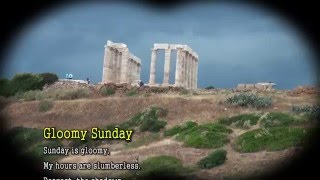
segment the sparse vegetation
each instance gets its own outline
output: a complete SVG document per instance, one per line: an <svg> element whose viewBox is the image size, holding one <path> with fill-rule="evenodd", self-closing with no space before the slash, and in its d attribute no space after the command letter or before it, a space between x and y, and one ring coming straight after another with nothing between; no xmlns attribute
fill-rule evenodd
<svg viewBox="0 0 320 180"><path fill-rule="evenodd" d="M272 104L272 102L271 97L268 97L260 96L253 94L249 94L243 93L241 94L236 94L233 96L226 99L226 103L237 106L250 107L258 108L258 109L270 107Z"/></svg>
<svg viewBox="0 0 320 180"><path fill-rule="evenodd" d="M48 111L53 108L54 104L53 102L48 100L43 100L45 101L41 101L38 105L38 109L40 112L44 112Z"/></svg>
<svg viewBox="0 0 320 180"><path fill-rule="evenodd" d="M223 149L218 149L213 152L206 157L200 160L197 164L199 168L204 169L209 169L216 166L220 165L224 163L226 159L227 151Z"/></svg>
<svg viewBox="0 0 320 180"><path fill-rule="evenodd" d="M239 136L236 141L236 149L241 152L256 152L264 150L270 151L274 151L283 150L290 147L295 146L301 145L303 141L309 133L308 134L308 130L301 128L279 127L274 127L270 128L265 128L253 130L245 133Z"/></svg>
<svg viewBox="0 0 320 180"><path fill-rule="evenodd" d="M164 136L173 136L185 131L189 130L194 127L198 125L196 122L190 121L185 122L183 125L177 125L169 129L164 132Z"/></svg>
<svg viewBox="0 0 320 180"><path fill-rule="evenodd" d="M271 112L261 119L260 124L264 127L268 127L283 126L296 125L301 124L307 121L307 119L298 116L294 116L286 113L280 112Z"/></svg>
<svg viewBox="0 0 320 180"><path fill-rule="evenodd" d="M182 89L179 94L181 95L185 95L189 94L189 91L186 89Z"/></svg>
<svg viewBox="0 0 320 180"><path fill-rule="evenodd" d="M249 128L254 125L256 125L259 120L260 116L259 114L242 114L240 115L239 115L227 118L222 118L218 120L218 122L224 125L230 125L239 128Z"/></svg>
<svg viewBox="0 0 320 180"><path fill-rule="evenodd" d="M232 130L228 129L223 125L216 123L210 123L208 124L204 124L196 126L188 130L180 132L176 137L177 140L182 141L183 141L185 146L189 147L200 148L218 148L228 143L229 143L229 138L228 140L227 134L232 132Z"/></svg>
<svg viewBox="0 0 320 180"><path fill-rule="evenodd" d="M101 94L105 96L109 96L115 94L115 93L114 89L106 87L103 87L99 90Z"/></svg>
<svg viewBox="0 0 320 180"><path fill-rule="evenodd" d="M125 145L126 148L134 148L139 147L145 145L147 145L153 142L157 141L161 139L160 133L152 133L148 135L140 138L136 140L126 144Z"/></svg>
<svg viewBox="0 0 320 180"><path fill-rule="evenodd" d="M53 89L46 91L37 90L33 90L25 92L20 92L15 95L16 98L18 99L22 99L26 101L41 100L49 99L56 100L70 100L82 98L86 98L89 96L90 92L88 89L80 88L76 88L72 89Z"/></svg>
<svg viewBox="0 0 320 180"><path fill-rule="evenodd" d="M320 105L305 105L299 106L295 105L291 107L291 111L296 114L304 114L304 117L307 119L314 120L319 119L320 115Z"/></svg>
<svg viewBox="0 0 320 180"><path fill-rule="evenodd" d="M130 97L130 96L134 96L138 94L139 93L135 90L130 90L132 91L129 91L125 94Z"/></svg>

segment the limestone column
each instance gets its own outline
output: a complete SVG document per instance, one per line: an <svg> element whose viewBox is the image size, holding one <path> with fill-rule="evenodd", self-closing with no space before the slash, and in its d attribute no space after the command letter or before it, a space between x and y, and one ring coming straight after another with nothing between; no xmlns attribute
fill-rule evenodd
<svg viewBox="0 0 320 180"><path fill-rule="evenodd" d="M157 49L151 49L151 61L150 72L149 85L153 85L155 84L156 74L156 61Z"/></svg>
<svg viewBox="0 0 320 180"><path fill-rule="evenodd" d="M192 89L195 89L195 58L196 57L192 56L192 82L191 80Z"/></svg>
<svg viewBox="0 0 320 180"><path fill-rule="evenodd" d="M116 83L117 73L117 68L118 64L117 66L118 60L118 53L119 53L117 49L115 49L114 53L113 68L113 83Z"/></svg>
<svg viewBox="0 0 320 180"><path fill-rule="evenodd" d="M183 83L185 88L187 88L187 73L188 75L187 68L187 61L188 53L189 52L185 51L184 58L184 83Z"/></svg>
<svg viewBox="0 0 320 180"><path fill-rule="evenodd" d="M140 73L141 75L141 64L139 62L137 72L137 80L141 80Z"/></svg>
<svg viewBox="0 0 320 180"><path fill-rule="evenodd" d="M104 47L105 48L104 53L103 65L102 76L102 81L100 82L104 83L106 82L106 78L108 63L109 59L108 61L110 54L110 50L106 44Z"/></svg>
<svg viewBox="0 0 320 180"><path fill-rule="evenodd" d="M191 70L191 66L192 60L191 62L192 58L191 60L192 55L189 53L188 58L188 89L191 89L191 77L192 75L191 72L192 74Z"/></svg>
<svg viewBox="0 0 320 180"><path fill-rule="evenodd" d="M192 69L193 67L192 66L193 60L192 62L193 58L192 60L192 54L190 54L189 58L190 64L189 69L190 73L189 78L189 88L192 89L192 77L193 75L192 72L193 74Z"/></svg>
<svg viewBox="0 0 320 180"><path fill-rule="evenodd" d="M122 52L121 66L121 70L120 83L128 83L128 68L129 52L128 48L124 48Z"/></svg>
<svg viewBox="0 0 320 180"><path fill-rule="evenodd" d="M189 72L190 61L189 56L190 56L189 52L187 52L186 57L186 88L189 89L189 82L190 70Z"/></svg>
<svg viewBox="0 0 320 180"><path fill-rule="evenodd" d="M104 74L103 83L108 83L112 82L113 78L112 74L113 72L112 73L113 62L112 58L113 54L113 49L109 46L105 46L105 52L104 69Z"/></svg>
<svg viewBox="0 0 320 180"><path fill-rule="evenodd" d="M129 56L128 65L128 83L131 84L132 82L132 60Z"/></svg>
<svg viewBox="0 0 320 180"><path fill-rule="evenodd" d="M177 55L176 64L175 79L175 86L179 87L182 86L183 71L182 67L183 59L183 55L182 48L177 48Z"/></svg>
<svg viewBox="0 0 320 180"><path fill-rule="evenodd" d="M197 85L198 73L198 63L199 61L196 57L195 70L195 89L197 89Z"/></svg>
<svg viewBox="0 0 320 180"><path fill-rule="evenodd" d="M171 49L165 49L165 57L164 70L163 85L167 86L169 85L170 71L170 65L171 53Z"/></svg>
<svg viewBox="0 0 320 180"><path fill-rule="evenodd" d="M193 89L193 81L192 83L193 79L193 56L191 53L190 60L190 89Z"/></svg>
<svg viewBox="0 0 320 180"><path fill-rule="evenodd" d="M120 83L121 69L121 67L122 63L121 65L122 57L122 53L119 51L117 63L117 70L116 83Z"/></svg>
<svg viewBox="0 0 320 180"><path fill-rule="evenodd" d="M138 69L138 64L135 60L134 65L134 82L138 81L137 80L138 72L137 73Z"/></svg>

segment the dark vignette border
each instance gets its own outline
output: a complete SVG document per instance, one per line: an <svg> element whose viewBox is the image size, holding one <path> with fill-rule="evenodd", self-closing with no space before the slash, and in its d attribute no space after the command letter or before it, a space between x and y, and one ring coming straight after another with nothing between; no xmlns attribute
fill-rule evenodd
<svg viewBox="0 0 320 180"><path fill-rule="evenodd" d="M2 24L0 46L1 44L0 55L1 63L5 63L6 52L12 45L13 40L20 32L25 25L35 19L43 13L49 10L74 3L84 2L84 0L57 1L55 0L29 0L27 1L7 1L0 6L1 10L4 14L0 17ZM306 3L290 1L248 1L245 2L247 3L264 7L283 16L301 32L308 41L313 49L318 60L319 60L319 35L320 29L317 25L318 19L318 13L316 3ZM16 151L17 147L10 146L9 139L3 136L5 120L0 116L0 142L1 146L0 150L2 161L1 176L7 177L8 176L14 179L22 178L23 179L41 179L45 176L51 178L64 176L52 175L35 168L36 162L30 158L19 155ZM320 162L320 136L318 132L310 141L309 147L286 168L278 171L265 177L253 177L249 179L278 179L301 178L307 179L319 176L317 163ZM153 1L137 1L129 3L137 3L156 10L165 11L176 8L187 3L200 3L204 1L164 1L155 0ZM176 177L154 177L151 179L179 179ZM0 74L3 69L3 64L0 65ZM319 61L314 64L319 68ZM214 1L205 1L210 2L214 3Z"/></svg>

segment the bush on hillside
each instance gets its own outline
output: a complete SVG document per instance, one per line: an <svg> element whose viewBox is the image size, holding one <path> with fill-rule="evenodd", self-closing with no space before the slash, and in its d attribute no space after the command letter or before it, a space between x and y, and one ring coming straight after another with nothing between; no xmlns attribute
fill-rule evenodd
<svg viewBox="0 0 320 180"><path fill-rule="evenodd" d="M12 79L10 82L10 92L13 94L15 94L19 92L25 92L31 90L42 89L42 78L41 76L37 74L27 73L22 73L20 74L16 74Z"/></svg>
<svg viewBox="0 0 320 180"><path fill-rule="evenodd" d="M105 96L107 96L115 94L115 90L111 88L107 87L103 87L99 90L100 94L101 94Z"/></svg>
<svg viewBox="0 0 320 180"><path fill-rule="evenodd" d="M52 84L57 81L58 81L58 76L56 74L52 73L42 73L38 75L42 78L41 83L41 85L42 87L47 84L48 85Z"/></svg>
<svg viewBox="0 0 320 180"><path fill-rule="evenodd" d="M223 164L227 158L226 159L227 151L223 149L218 149L199 161L197 164L199 168L204 169L209 169L216 166Z"/></svg>
<svg viewBox="0 0 320 180"><path fill-rule="evenodd" d="M258 108L258 109L262 108L266 108L271 106L272 104L271 97L263 97L253 94L249 94L244 93L240 94L236 94L233 96L226 99L226 103L228 103L236 106L251 107Z"/></svg>
<svg viewBox="0 0 320 180"><path fill-rule="evenodd" d="M9 96L13 94L10 92L10 81L8 79L4 78L2 79L0 79L0 96L8 97Z"/></svg>
<svg viewBox="0 0 320 180"><path fill-rule="evenodd" d="M215 89L214 86L211 85L205 88L206 90Z"/></svg>

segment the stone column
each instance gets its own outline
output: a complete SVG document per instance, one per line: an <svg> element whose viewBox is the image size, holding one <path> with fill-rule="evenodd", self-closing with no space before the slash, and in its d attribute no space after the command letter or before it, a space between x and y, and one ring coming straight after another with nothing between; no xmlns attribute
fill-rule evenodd
<svg viewBox="0 0 320 180"><path fill-rule="evenodd" d="M184 83L183 84L186 89L187 87L187 73L188 75L187 68L187 61L188 53L189 52L185 51L184 56Z"/></svg>
<svg viewBox="0 0 320 180"><path fill-rule="evenodd" d="M118 57L117 68L116 83L120 83L121 69L121 67L122 63L121 65L122 58L122 54L123 53L119 52Z"/></svg>
<svg viewBox="0 0 320 180"><path fill-rule="evenodd" d="M193 65L192 68L192 73L193 71L192 76L192 89L195 89L195 60L196 62L194 55L192 58Z"/></svg>
<svg viewBox="0 0 320 180"><path fill-rule="evenodd" d="M193 56L191 53L189 59L190 60L190 64L189 69L190 73L189 80L189 88L192 89L193 88L192 85L193 73L192 69L193 71Z"/></svg>
<svg viewBox="0 0 320 180"><path fill-rule="evenodd" d="M190 89L193 89L193 81L192 83L193 79L193 56L191 53L190 60Z"/></svg>
<svg viewBox="0 0 320 180"><path fill-rule="evenodd" d="M165 57L164 70L163 85L167 86L169 85L170 71L170 65L171 53L171 49L165 49Z"/></svg>
<svg viewBox="0 0 320 180"><path fill-rule="evenodd" d="M134 65L134 81L135 83L138 79L137 80L138 72L138 64L135 60Z"/></svg>
<svg viewBox="0 0 320 180"><path fill-rule="evenodd" d="M197 82L198 76L197 78L198 74L198 61L199 61L196 57L195 61L196 59L195 64L195 89L197 89Z"/></svg>
<svg viewBox="0 0 320 180"><path fill-rule="evenodd" d="M128 48L124 48L126 49L123 49L122 53L121 66L121 72L120 83L128 83L128 68L129 52Z"/></svg>
<svg viewBox="0 0 320 180"><path fill-rule="evenodd" d="M112 59L113 53L113 49L109 46L105 46L105 52L104 69L104 78L103 83L108 83L112 82L113 78L112 73L113 73L112 69L113 65L113 57Z"/></svg>
<svg viewBox="0 0 320 180"><path fill-rule="evenodd" d="M189 72L190 64L190 58L189 60L190 55L189 52L187 52L186 57L186 88L189 89L189 82L190 70Z"/></svg>
<svg viewBox="0 0 320 180"><path fill-rule="evenodd" d="M114 53L113 68L113 81L111 82L116 83L117 73L117 69L118 63L117 65L118 61L118 53L119 53L117 49L115 49Z"/></svg>
<svg viewBox="0 0 320 180"><path fill-rule="evenodd" d="M139 62L137 72L137 80L141 80L140 73L141 75L141 64Z"/></svg>
<svg viewBox="0 0 320 180"><path fill-rule="evenodd" d="M110 53L109 51L110 51L107 45L105 45L104 48L105 48L104 53L103 65L102 76L102 81L100 82L105 83L106 81L106 77L107 71L108 61Z"/></svg>
<svg viewBox="0 0 320 180"><path fill-rule="evenodd" d="M131 84L132 82L132 60L129 56L128 65L128 83Z"/></svg>
<svg viewBox="0 0 320 180"><path fill-rule="evenodd" d="M188 89L191 89L191 80L192 74L190 73L192 73L191 69L192 61L192 56L189 52L188 59Z"/></svg>
<svg viewBox="0 0 320 180"><path fill-rule="evenodd" d="M176 64L175 79L175 86L180 87L182 86L183 70L183 64L182 66L183 60L183 55L182 48L177 48L177 53Z"/></svg>
<svg viewBox="0 0 320 180"><path fill-rule="evenodd" d="M149 85L153 85L155 84L156 74L156 61L157 49L151 49L151 61L150 72Z"/></svg>

